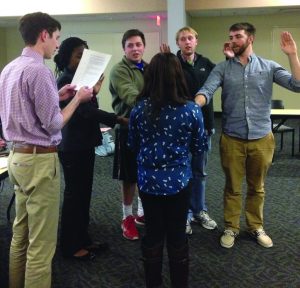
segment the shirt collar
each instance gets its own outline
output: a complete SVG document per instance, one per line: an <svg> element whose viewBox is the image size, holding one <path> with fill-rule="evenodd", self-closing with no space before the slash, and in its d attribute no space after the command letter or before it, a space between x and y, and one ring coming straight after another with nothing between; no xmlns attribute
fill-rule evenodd
<svg viewBox="0 0 300 288"><path fill-rule="evenodd" d="M128 59L127 58L124 54L123 59L129 66L129 67L134 68L136 68L142 71L142 70L137 67L136 63L133 62ZM143 66L144 67L145 67L145 63L146 64L142 58L141 62Z"/></svg>
<svg viewBox="0 0 300 288"><path fill-rule="evenodd" d="M256 56L253 52L251 55L250 54L248 58L249 62L247 63L251 63L256 57ZM239 58L236 56L233 58L235 62L240 62Z"/></svg>
<svg viewBox="0 0 300 288"><path fill-rule="evenodd" d="M143 71L144 69L144 64L142 60L140 63L135 63L136 67L140 70Z"/></svg>
<svg viewBox="0 0 300 288"><path fill-rule="evenodd" d="M181 53L180 52L181 57L184 62L189 64L192 65L194 64L197 58L197 54L195 52L194 54L193 63L192 64L189 62L188 62L186 57Z"/></svg>
<svg viewBox="0 0 300 288"><path fill-rule="evenodd" d="M25 47L23 50L21 55L26 57L30 57L35 59L35 60L40 62L43 63L44 61L43 56L34 50L30 47Z"/></svg>

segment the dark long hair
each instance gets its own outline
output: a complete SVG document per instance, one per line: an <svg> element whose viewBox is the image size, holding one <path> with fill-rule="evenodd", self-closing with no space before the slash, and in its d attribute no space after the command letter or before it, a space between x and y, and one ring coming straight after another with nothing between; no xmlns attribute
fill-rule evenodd
<svg viewBox="0 0 300 288"><path fill-rule="evenodd" d="M78 47L83 46L88 49L88 47L87 42L77 37L70 37L61 42L58 52L54 57L54 61L56 65L55 72L56 76L57 76L67 68L70 62L70 59L74 50Z"/></svg>
<svg viewBox="0 0 300 288"><path fill-rule="evenodd" d="M176 106L185 104L189 98L189 94L181 65L177 57L171 53L157 53L152 59L145 72L144 82L144 87L138 97L138 101L144 98L149 98L151 105L151 109L147 111L151 119L155 119L160 114L161 108L169 104Z"/></svg>

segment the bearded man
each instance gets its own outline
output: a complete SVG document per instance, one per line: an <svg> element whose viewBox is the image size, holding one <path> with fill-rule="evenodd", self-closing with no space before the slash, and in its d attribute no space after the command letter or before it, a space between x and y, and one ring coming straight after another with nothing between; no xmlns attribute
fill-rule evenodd
<svg viewBox="0 0 300 288"><path fill-rule="evenodd" d="M264 59L254 54L253 45L256 27L248 23L236 23L229 28L229 45L225 45L224 53L229 59L219 64L213 69L204 85L198 92L195 99L196 103L202 106L209 102L217 89L222 86L222 132L220 142L220 152L222 167L225 174L224 203L224 219L225 229L220 241L222 247L229 248L233 246L240 229L240 217L242 206L242 182L245 175L248 188L245 202L245 213L247 230L261 246L268 248L273 246L273 242L263 229L263 210L265 193L264 186L266 176L268 169L271 164L275 146L271 126L270 114L273 82L291 91L300 93L300 65L298 57L296 44L289 32L282 32L280 44L282 50L288 57L292 74L273 61Z"/></svg>

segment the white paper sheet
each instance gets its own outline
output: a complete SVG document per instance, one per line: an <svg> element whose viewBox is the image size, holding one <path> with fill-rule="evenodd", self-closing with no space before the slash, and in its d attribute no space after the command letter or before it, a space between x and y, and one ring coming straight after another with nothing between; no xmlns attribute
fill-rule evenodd
<svg viewBox="0 0 300 288"><path fill-rule="evenodd" d="M8 157L0 157L0 169L8 167L7 166Z"/></svg>
<svg viewBox="0 0 300 288"><path fill-rule="evenodd" d="M76 85L76 90L77 90L84 86L91 88L95 85L104 71L111 58L112 55L102 53L87 49L84 49L83 55L77 68L76 72L71 83Z"/></svg>

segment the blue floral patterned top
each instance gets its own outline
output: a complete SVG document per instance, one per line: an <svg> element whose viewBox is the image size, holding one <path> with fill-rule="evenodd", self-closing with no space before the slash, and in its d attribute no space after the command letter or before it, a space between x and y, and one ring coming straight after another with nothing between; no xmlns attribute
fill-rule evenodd
<svg viewBox="0 0 300 288"><path fill-rule="evenodd" d="M146 99L139 102L133 109L130 116L128 146L137 152L138 172L138 186L141 192L158 195L168 195L177 193L185 187L186 187L192 175L189 153L197 154L207 150L207 140L204 131L204 127L202 114L200 106L190 101L183 105L177 106L168 105L161 110L160 116L151 121L144 108L151 107L150 101Z"/></svg>

